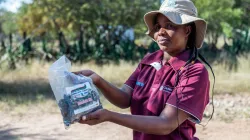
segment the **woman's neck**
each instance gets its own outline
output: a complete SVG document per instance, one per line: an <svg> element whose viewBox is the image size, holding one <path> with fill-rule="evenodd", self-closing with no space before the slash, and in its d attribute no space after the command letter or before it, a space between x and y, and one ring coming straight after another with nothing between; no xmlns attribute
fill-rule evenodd
<svg viewBox="0 0 250 140"><path fill-rule="evenodd" d="M170 54L164 51L163 54L162 65L165 65L167 61L168 62L172 56L173 57L174 57L182 52L186 50L186 49L183 50L175 54Z"/></svg>
<svg viewBox="0 0 250 140"><path fill-rule="evenodd" d="M162 65L165 65L167 61L168 62L172 56L170 55L166 52L164 52L162 61Z"/></svg>

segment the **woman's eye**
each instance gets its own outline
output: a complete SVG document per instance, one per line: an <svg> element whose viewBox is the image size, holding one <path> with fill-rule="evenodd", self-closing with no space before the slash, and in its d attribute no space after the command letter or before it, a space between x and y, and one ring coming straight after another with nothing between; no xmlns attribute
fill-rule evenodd
<svg viewBox="0 0 250 140"><path fill-rule="evenodd" d="M166 27L166 29L172 29L174 26L171 24L167 24Z"/></svg>
<svg viewBox="0 0 250 140"><path fill-rule="evenodd" d="M156 30L154 31L159 31L161 27L160 26L159 24L156 24L154 28Z"/></svg>

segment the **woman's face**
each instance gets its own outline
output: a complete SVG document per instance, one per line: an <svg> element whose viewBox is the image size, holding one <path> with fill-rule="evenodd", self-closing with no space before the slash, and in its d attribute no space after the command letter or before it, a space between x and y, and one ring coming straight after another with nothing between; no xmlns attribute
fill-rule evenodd
<svg viewBox="0 0 250 140"><path fill-rule="evenodd" d="M183 51L184 50L185 50L188 38L188 34L189 35L191 31L191 27L190 26L182 25L176 25L169 20L168 18L161 14L160 13L157 17L155 26L154 27L154 38L158 45L159 45L160 49L172 56L174 56Z"/></svg>

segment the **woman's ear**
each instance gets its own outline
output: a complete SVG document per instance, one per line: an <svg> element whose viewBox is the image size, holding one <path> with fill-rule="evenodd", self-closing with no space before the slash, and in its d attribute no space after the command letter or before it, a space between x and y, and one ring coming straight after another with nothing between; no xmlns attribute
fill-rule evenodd
<svg viewBox="0 0 250 140"><path fill-rule="evenodd" d="M191 26L189 25L185 27L186 38L187 37L188 39L189 34L190 36L191 30Z"/></svg>

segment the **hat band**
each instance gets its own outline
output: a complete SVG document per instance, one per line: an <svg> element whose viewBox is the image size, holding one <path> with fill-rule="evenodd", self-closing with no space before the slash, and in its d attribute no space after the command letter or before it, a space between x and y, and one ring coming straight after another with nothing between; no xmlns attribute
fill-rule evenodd
<svg viewBox="0 0 250 140"><path fill-rule="evenodd" d="M169 7L165 7L167 8L160 8L159 11L166 12L177 12L177 13L186 15L191 16L197 17L196 13L194 12L190 12L190 10L186 9L175 8Z"/></svg>

